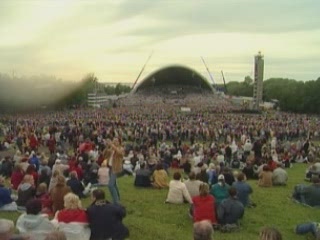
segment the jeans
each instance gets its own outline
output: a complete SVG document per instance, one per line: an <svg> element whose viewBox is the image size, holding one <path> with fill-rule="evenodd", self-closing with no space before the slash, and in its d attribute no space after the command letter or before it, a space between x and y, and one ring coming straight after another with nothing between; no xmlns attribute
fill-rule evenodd
<svg viewBox="0 0 320 240"><path fill-rule="evenodd" d="M309 223L305 223L299 224L297 225L295 231L297 234L301 234L312 233L318 240L320 237L320 228L318 227L318 223L314 222L307 222Z"/></svg>
<svg viewBox="0 0 320 240"><path fill-rule="evenodd" d="M109 174L109 181L108 186L110 193L112 197L113 203L115 204L119 203L120 199L119 189L118 191L117 183L116 178L117 180L117 175L112 172L112 169Z"/></svg>

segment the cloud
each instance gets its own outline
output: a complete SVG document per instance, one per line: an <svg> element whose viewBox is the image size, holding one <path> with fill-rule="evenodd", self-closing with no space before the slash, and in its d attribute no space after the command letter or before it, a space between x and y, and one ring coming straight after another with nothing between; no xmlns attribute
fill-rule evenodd
<svg viewBox="0 0 320 240"><path fill-rule="evenodd" d="M243 0L216 1L212 0L140 0L136 1L128 0L111 1L107 0L64 0L20 1L2 0L0 4L0 63L4 72L15 69L23 74L47 73L70 79L80 79L85 73L94 71L101 79L118 81L131 79L135 77L151 51L156 50L154 55L147 67L146 72L171 63L179 63L200 69L204 68L199 57L204 56L214 69L225 69L235 81L252 72L252 55L261 49L266 55L266 62L269 66L270 72L266 71L266 76L273 74L279 75L294 72L303 79L308 79L312 73L315 77L318 73L312 62L319 59L320 20L318 13L320 2L311 0L299 1L295 0L269 1ZM276 68L277 64L283 68ZM306 77L302 76L305 71Z"/></svg>

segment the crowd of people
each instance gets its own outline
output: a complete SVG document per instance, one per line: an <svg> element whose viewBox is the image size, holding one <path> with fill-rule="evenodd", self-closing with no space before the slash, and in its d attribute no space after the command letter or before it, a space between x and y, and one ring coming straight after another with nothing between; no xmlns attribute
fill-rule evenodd
<svg viewBox="0 0 320 240"><path fill-rule="evenodd" d="M249 196L254 192L246 180L255 179L260 187L286 186L288 179L286 169L296 164L306 164L306 179L313 183L297 185L293 190L293 200L314 207L320 206L320 150L313 140L319 138L320 119L315 116L299 115L285 113L243 114L235 114L232 107L228 108L225 100L216 100L223 110L215 111L216 104L205 104L205 97L191 95L183 100L191 108L191 112L182 112L179 106L162 101L149 99L147 104L142 104L138 97L133 97L131 105L123 99L118 108L39 113L6 115L0 116L1 130L4 137L0 148L5 151L0 167L0 211L24 211L18 219L16 227L22 235L31 234L40 239L48 239L50 233L59 235L58 229L69 239L124 239L129 236L129 229L121 223L126 214L125 207L121 205L121 191L117 184L117 178L126 175L134 175L133 186L168 190L167 198L163 200L166 204L190 204L189 214L194 223L194 239L212 239L204 237L206 233L211 237L214 228L224 232L238 230L246 208L256 206ZM298 224L296 231L299 235L310 231L317 237L320 231L317 223ZM273 229L266 229L261 232L261 239L281 239L281 234ZM12 228L11 223L0 221L0 234L9 234ZM91 196L92 204L85 210L81 205L81 199ZM110 192L111 200L107 201L102 190L105 185ZM268 238L272 234L277 237Z"/></svg>

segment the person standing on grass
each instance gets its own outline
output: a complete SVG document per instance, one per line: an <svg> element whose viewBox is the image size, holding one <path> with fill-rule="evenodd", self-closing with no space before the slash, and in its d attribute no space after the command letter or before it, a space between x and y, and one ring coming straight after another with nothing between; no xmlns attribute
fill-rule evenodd
<svg viewBox="0 0 320 240"><path fill-rule="evenodd" d="M112 142L109 138L107 141L107 148L105 152L105 156L107 160L110 171L109 172L109 181L108 186L110 193L112 197L113 203L119 203L120 201L120 195L119 190L117 184L117 175L121 173L123 164L124 148L122 147L118 138L114 138Z"/></svg>

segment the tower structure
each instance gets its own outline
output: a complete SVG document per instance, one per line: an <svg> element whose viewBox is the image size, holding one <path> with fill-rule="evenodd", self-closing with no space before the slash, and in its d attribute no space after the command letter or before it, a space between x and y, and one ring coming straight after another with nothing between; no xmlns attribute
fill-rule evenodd
<svg viewBox="0 0 320 240"><path fill-rule="evenodd" d="M255 110L259 110L259 106L261 102L262 104L263 90L263 85L264 65L264 56L260 53L262 52L258 52L258 54L254 56L254 79L253 94L254 106L253 106Z"/></svg>

